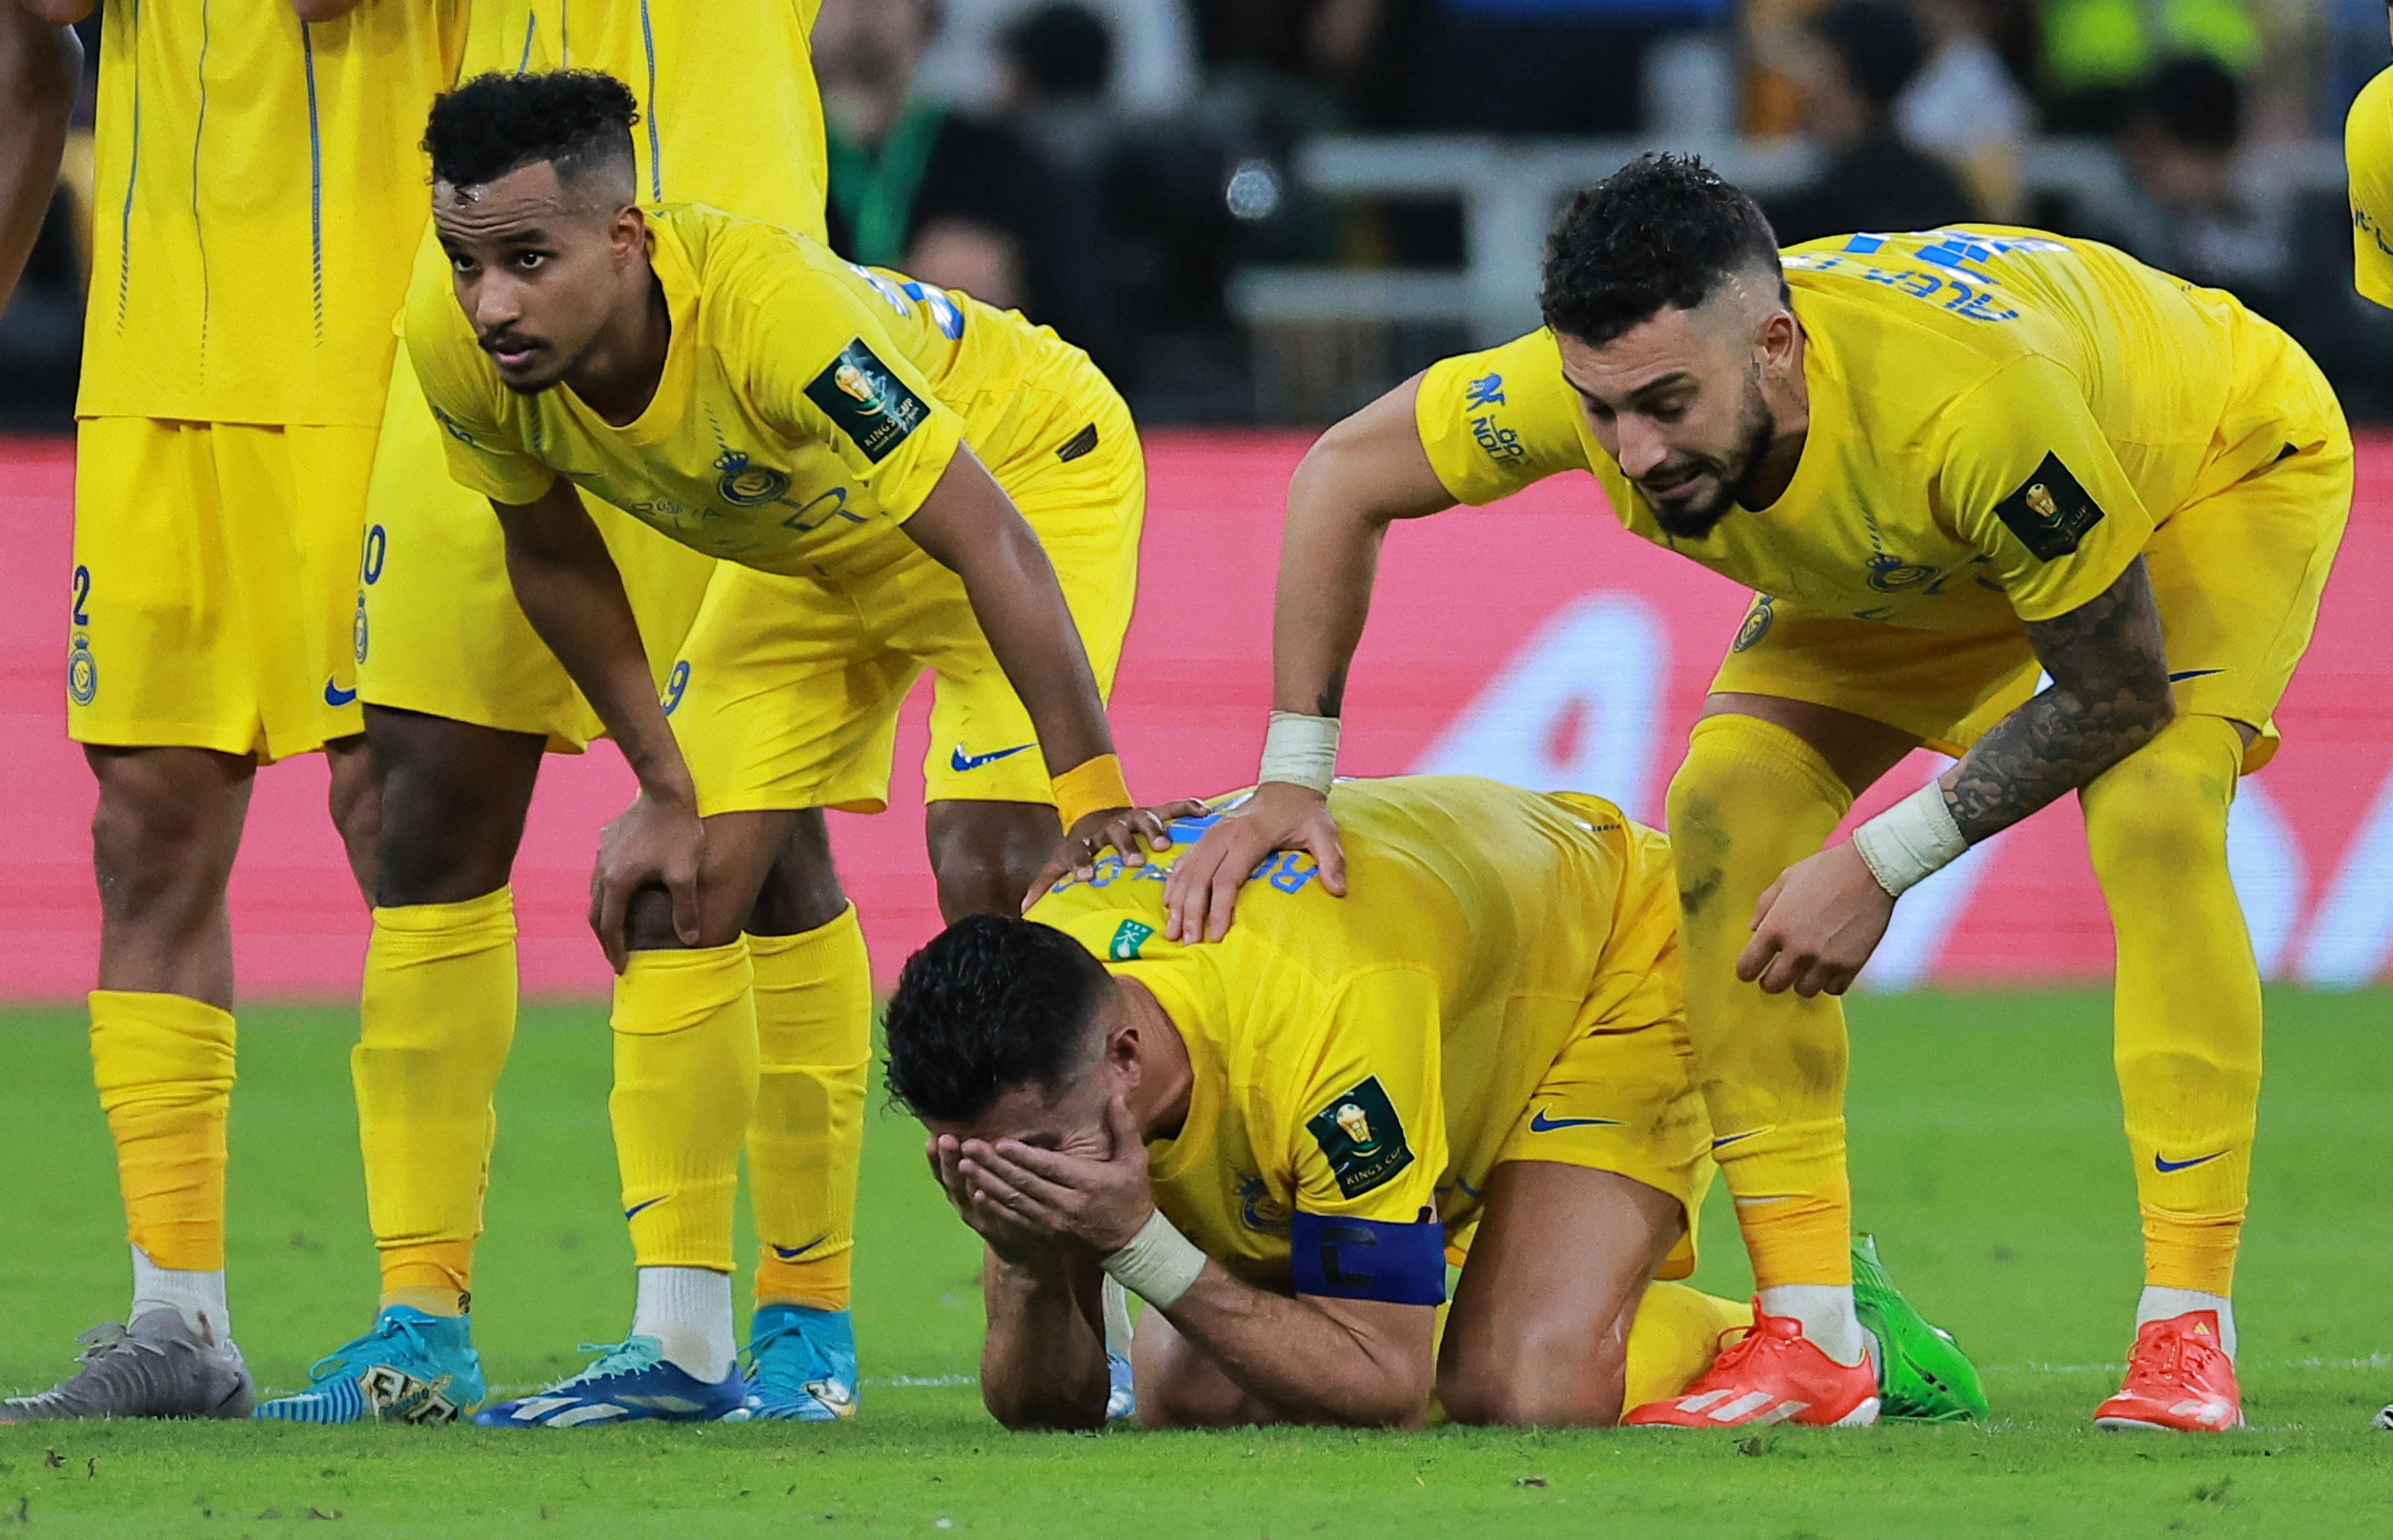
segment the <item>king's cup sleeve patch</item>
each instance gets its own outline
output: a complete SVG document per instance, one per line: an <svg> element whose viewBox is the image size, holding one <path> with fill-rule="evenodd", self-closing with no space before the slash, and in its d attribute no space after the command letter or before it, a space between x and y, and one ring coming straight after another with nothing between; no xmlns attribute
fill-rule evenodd
<svg viewBox="0 0 2393 1540"><path fill-rule="evenodd" d="M883 459L930 415L927 407L861 338L852 340L805 389L808 398L876 464Z"/></svg>
<svg viewBox="0 0 2393 1540"><path fill-rule="evenodd" d="M2048 561L2076 552L2085 535L2105 517L2102 511L2057 456L2048 453L2025 483L1996 504L1995 512L2038 559Z"/></svg>
<svg viewBox="0 0 2393 1540"><path fill-rule="evenodd" d="M1343 1195L1350 1199L1367 1193L1389 1181L1413 1162L1404 1128L1381 1082L1374 1074L1346 1092L1308 1120L1306 1127L1323 1150Z"/></svg>

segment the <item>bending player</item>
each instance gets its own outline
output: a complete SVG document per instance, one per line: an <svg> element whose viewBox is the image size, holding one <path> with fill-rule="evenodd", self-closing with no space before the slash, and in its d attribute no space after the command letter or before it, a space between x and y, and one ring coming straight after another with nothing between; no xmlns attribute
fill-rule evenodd
<svg viewBox="0 0 2393 1540"><path fill-rule="evenodd" d="M450 477L434 420L403 346L392 368L355 591L355 657L367 741L383 782L378 883L352 1072L382 1289L372 1329L318 1360L308 1390L266 1403L260 1415L300 1421L442 1420L479 1403L484 1384L466 1312L494 1133L493 1094L512 1044L518 992L510 872L545 751L580 751L602 726L522 615L507 580L502 536L486 500ZM748 922L760 1040L760 1085L746 1163L760 1240L750 1348L752 1414L822 1421L854 1413L857 1372L848 1291L855 1181L869 1050L869 969L855 915L818 860L807 886L783 864ZM636 184L650 199L699 202L821 235L825 181L822 118L806 52L812 0L477 0L459 73L552 70L569 58L638 84L645 128L634 140ZM583 503L614 554L660 688L719 563L621 512L587 497ZM426 218L416 261L436 274L448 265ZM809 850L824 849L821 814L802 815L796 838ZM648 1272L644 1287L670 1289L676 1274Z"/></svg>
<svg viewBox="0 0 2393 1540"><path fill-rule="evenodd" d="M458 478L492 500L516 597L639 777L640 796L607 830L594 876L592 922L617 969L615 1125L642 1294L632 1335L564 1387L480 1413L486 1424L574 1426L637 1417L712 1418L741 1408L729 1293L732 1188L759 1078L748 926L769 866L795 856L817 911L778 934L819 927L842 912L826 852L791 844L805 810L882 805L897 706L918 670L934 668L960 731L1041 778L1044 857L1068 827L1078 852L1161 836L1161 821L1133 811L1106 731L1092 651L1109 678L1128 612L1144 478L1126 407L1083 354L1015 315L841 261L802 234L701 207L635 204L632 95L609 75L574 72L477 78L436 105L429 127L436 228L452 273L421 275L407 306L407 343ZM731 565L712 583L659 703L617 566L576 487Z"/></svg>
<svg viewBox="0 0 2393 1540"><path fill-rule="evenodd" d="M1848 1274L1841 994L1870 956L1904 889L2058 797L2077 791L2117 937L2117 1062L2145 1226L2145 1282L2124 1388L2097 1410L2100 1426L2216 1429L2240 1422L2231 1291L2260 1077L2260 981L2224 856L2235 782L2275 750L2271 713L2303 650L2352 496L2351 440L2326 380L2288 336L2223 294L2191 288L2104 247L2021 231L1866 233L1779 252L1754 202L1690 158L1643 158L1577 197L1549 242L1541 332L1437 365L1326 435L1292 483L1279 592L1272 744L1249 819L1226 821L1174 874L1173 931L1218 931L1237 875L1285 840L1330 853L1337 835L1324 803L1344 673L1363 627L1376 550L1391 520L1494 499L1562 469L1592 468L1627 528L1760 591L1725 659L1669 798L1680 868L1689 1026L1765 1310L1802 1328L1701 1386L1748 1398L1752 1417L1818 1421L1870 1387ZM1820 849L1858 792L1922 743L1961 762L1838 845ZM1632 1420L1707 1423L1664 1404Z"/></svg>
<svg viewBox="0 0 2393 1540"><path fill-rule="evenodd" d="M50 1392L0 1404L0 1417L241 1416L254 1390L230 1332L224 1268L225 1130L235 1060L233 958L226 892L258 764L322 750L331 763L333 813L361 888L371 893L375 801L353 689L349 638L356 545L410 247L428 212L413 126L455 74L463 6L322 0L249 8L234 26L218 16L213 50L205 0L111 0L103 14L95 174L98 219L81 376L67 717L98 783L92 848L102 909L98 986L89 997L93 1067L117 1156L135 1284L125 1327L98 1342L74 1376ZM50 21L71 21L91 8L67 0L41 8Z"/></svg>
<svg viewBox="0 0 2393 1540"><path fill-rule="evenodd" d="M1301 855L1271 861L1241 889L1238 927L1217 947L1164 939L1166 857L1141 869L1105 857L1086 881L1067 878L1020 920L982 916L955 925L908 962L887 1014L888 1086L930 1129L929 1164L961 1215L987 1243L983 1393L992 1414L1012 1428L1095 1428L1107 1399L1099 1286L1109 1275L1148 1302L1133 1346L1139 1415L1158 1428L1279 1422L1418 1426L1434 1397L1456 1421L1519 1425L1612 1425L1625 1405L1681 1391L1734 1331L1723 1364L1750 1356L1763 1340L1746 1308L1669 1282L1693 1270L1693 1220L1712 1175L1708 1126L1684 1030L1676 966L1676 904L1668 842L1600 800L1459 777L1342 782L1330 800L1345 832L1354 898L1335 902ZM1868 1302L1901 1414L1957 1418L1983 1411L1971 1366L1878 1275ZM1437 1341L1450 1248L1465 1256L1451 1311ZM1863 1422L1879 1409L1876 1394L1837 1414Z"/></svg>
<svg viewBox="0 0 2393 1540"><path fill-rule="evenodd" d="M2380 305L2393 309L2393 68L2379 72L2359 92L2346 118L2346 152L2355 267L2355 284L2359 294ZM2393 1404L2379 1412L2374 1426L2393 1431Z"/></svg>

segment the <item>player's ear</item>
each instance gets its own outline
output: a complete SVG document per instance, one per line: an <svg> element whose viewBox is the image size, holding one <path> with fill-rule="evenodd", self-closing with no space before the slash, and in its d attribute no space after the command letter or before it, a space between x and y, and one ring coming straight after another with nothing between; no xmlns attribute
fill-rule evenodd
<svg viewBox="0 0 2393 1540"><path fill-rule="evenodd" d="M609 227L609 250L619 265L645 258L647 231L644 212L635 203L625 205L617 212Z"/></svg>
<svg viewBox="0 0 2393 1540"><path fill-rule="evenodd" d="M1778 377L1800 369L1800 328L1791 309L1783 304L1774 304L1767 311L1756 332L1754 343L1756 356L1765 374Z"/></svg>

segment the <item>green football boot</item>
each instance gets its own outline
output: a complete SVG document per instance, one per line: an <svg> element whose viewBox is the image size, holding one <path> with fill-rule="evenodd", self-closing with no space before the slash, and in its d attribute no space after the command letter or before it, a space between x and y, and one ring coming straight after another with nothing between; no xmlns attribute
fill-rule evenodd
<svg viewBox="0 0 2393 1540"><path fill-rule="evenodd" d="M1928 1323L1894 1286L1879 1257L1872 1235L1857 1239L1853 1250L1854 1300L1861 1325L1874 1334L1882 1351L1880 1418L1938 1422L1983 1420L1989 1410L1977 1372L1950 1333Z"/></svg>

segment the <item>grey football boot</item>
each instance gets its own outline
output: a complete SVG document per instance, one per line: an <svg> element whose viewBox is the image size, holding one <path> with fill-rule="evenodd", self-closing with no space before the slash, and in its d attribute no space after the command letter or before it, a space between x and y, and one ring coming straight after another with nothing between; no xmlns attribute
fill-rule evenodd
<svg viewBox="0 0 2393 1540"><path fill-rule="evenodd" d="M129 1327L112 1323L93 1327L76 1339L84 1346L78 1372L48 1391L0 1401L0 1424L98 1418L248 1418L256 1402L255 1386L237 1347L209 1329L193 1330L174 1309L153 1309L137 1316Z"/></svg>

